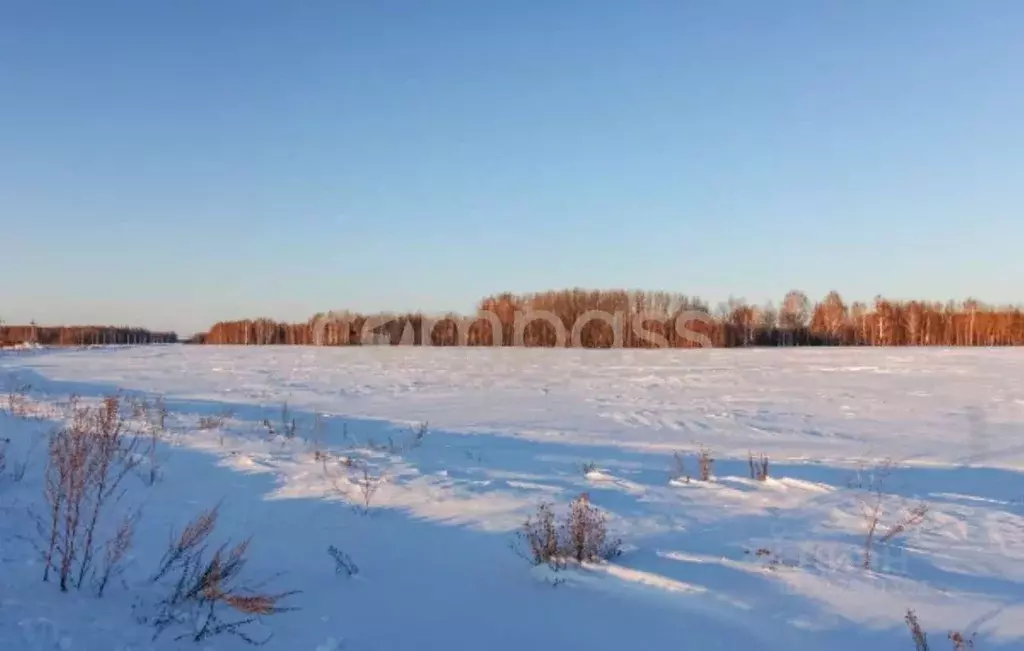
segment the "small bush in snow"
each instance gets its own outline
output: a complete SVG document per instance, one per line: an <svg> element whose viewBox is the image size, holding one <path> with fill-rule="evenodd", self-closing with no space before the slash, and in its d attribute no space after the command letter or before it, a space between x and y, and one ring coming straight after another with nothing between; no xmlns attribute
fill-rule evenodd
<svg viewBox="0 0 1024 651"><path fill-rule="evenodd" d="M374 496L384 479L383 474L371 474L368 464L364 463L361 466L361 477L357 480L357 484L362 500L362 510L364 514L368 514Z"/></svg>
<svg viewBox="0 0 1024 651"><path fill-rule="evenodd" d="M226 542L208 555L208 541L216 526L218 511L216 507L200 514L178 535L173 535L159 566L151 581L155 583L166 577L174 579L169 588L170 594L159 603L157 615L150 620L156 630L154 640L172 626L182 626L187 630L174 639L199 642L225 634L234 635L251 644L262 645L271 638L256 640L247 630L250 625L258 622L264 617L292 610L281 606L281 601L298 592L268 593L254 589L243 580L241 575L247 561L246 557L251 539L232 546Z"/></svg>
<svg viewBox="0 0 1024 651"><path fill-rule="evenodd" d="M56 431L50 436L44 490L50 520L41 527L45 539L43 580L48 581L52 573L56 573L62 592L72 587L81 588L93 568L98 544L98 527L108 507L120 497L118 490L125 476L138 465L140 437L129 428L121 413L121 403L117 397L107 397L99 407L79 407L74 399L71 404L71 424Z"/></svg>
<svg viewBox="0 0 1024 651"><path fill-rule="evenodd" d="M562 553L555 513L549 503L540 503L536 514L527 518L520 533L520 537L526 544L529 550L533 564L538 565L556 560Z"/></svg>
<svg viewBox="0 0 1024 651"><path fill-rule="evenodd" d="M329 456L325 453L321 453L322 466L324 475L331 484L331 492L347 500L352 501L358 500L360 504L359 509L363 515L369 514L374 497L380 487L386 480L386 476L380 472L372 472L370 464L363 459L344 457L339 460L337 465L344 469L339 474L332 470L328 465Z"/></svg>
<svg viewBox="0 0 1024 651"><path fill-rule="evenodd" d="M608 540L606 519L603 513L591 504L588 493L583 493L573 500L563 520L559 522L551 506L545 502L540 505L536 514L528 518L518 536L526 545L529 551L529 558L534 565L546 563L554 567L560 566L570 559L580 563L608 560L621 554L621 540Z"/></svg>
<svg viewBox="0 0 1024 651"><path fill-rule="evenodd" d="M712 476L714 460L710 455L710 451L702 446L699 453L698 460L701 481L710 481Z"/></svg>
<svg viewBox="0 0 1024 651"><path fill-rule="evenodd" d="M870 485L870 497L862 500L861 504L866 530L862 565L864 569L871 569L874 546L876 542L886 543L908 530L921 524L925 519L929 509L928 505L922 502L910 509L902 515L901 519L887 526L884 531L879 534L879 526L884 513L884 503L885 499L884 486L886 480L891 472L892 464L891 460L887 460L872 473Z"/></svg>
<svg viewBox="0 0 1024 651"><path fill-rule="evenodd" d="M28 412L28 395L31 390L32 385L13 381L9 384L8 393L8 411L13 416L25 416Z"/></svg>
<svg viewBox="0 0 1024 651"><path fill-rule="evenodd" d="M605 515L591 504L587 493L583 493L571 502L568 520L564 525L568 549L574 559L579 562L606 560L620 554L621 541L608 542L607 537L607 529Z"/></svg>

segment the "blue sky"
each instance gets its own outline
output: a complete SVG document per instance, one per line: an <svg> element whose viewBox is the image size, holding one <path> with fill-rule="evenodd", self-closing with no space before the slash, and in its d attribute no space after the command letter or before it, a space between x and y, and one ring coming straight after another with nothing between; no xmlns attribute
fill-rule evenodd
<svg viewBox="0 0 1024 651"><path fill-rule="evenodd" d="M799 287L816 299L835 287L848 299L977 297L994 302L1018 302L1022 296L1024 225L1024 4L1016 0L711 1L374 0L109 2L13 1L0 4L0 265L0 318L10 322L114 322L193 332L218 319L262 315L291 320L332 308L470 310L484 294L575 286L679 290L715 302L733 295L761 303Z"/></svg>

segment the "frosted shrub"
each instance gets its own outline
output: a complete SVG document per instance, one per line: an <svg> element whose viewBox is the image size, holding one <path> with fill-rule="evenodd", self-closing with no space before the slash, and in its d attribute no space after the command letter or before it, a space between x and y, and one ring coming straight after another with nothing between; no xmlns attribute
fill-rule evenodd
<svg viewBox="0 0 1024 651"><path fill-rule="evenodd" d="M568 519L563 525L565 545L572 558L579 562L606 560L620 554L621 541L608 542L606 520L604 514L590 503L588 493L583 493L571 503Z"/></svg>
<svg viewBox="0 0 1024 651"><path fill-rule="evenodd" d="M535 514L527 519L518 535L528 550L528 559L535 565L546 563L554 567L562 565L569 559L580 563L608 560L621 554L621 541L617 539L609 541L605 515L591 504L588 493L582 493L570 503L568 512L560 523L550 504L542 503Z"/></svg>
<svg viewBox="0 0 1024 651"><path fill-rule="evenodd" d="M527 518L520 533L520 538L525 541L530 553L533 564L538 565L552 562L560 556L560 547L555 514L550 504L544 502L539 506L536 514Z"/></svg>
<svg viewBox="0 0 1024 651"><path fill-rule="evenodd" d="M881 521L885 513L886 494L883 489L892 469L892 462L888 459L872 474L869 487L869 496L861 500L861 507L865 522L865 535L862 567L867 570L871 569L875 542L886 543L907 531L923 523L927 517L929 510L928 504L922 502L905 511L900 519L880 530Z"/></svg>

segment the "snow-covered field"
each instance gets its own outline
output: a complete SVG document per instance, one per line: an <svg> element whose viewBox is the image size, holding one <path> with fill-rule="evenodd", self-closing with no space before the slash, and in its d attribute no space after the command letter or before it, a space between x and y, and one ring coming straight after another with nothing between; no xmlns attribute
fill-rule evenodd
<svg viewBox="0 0 1024 651"><path fill-rule="evenodd" d="M934 649L952 649L948 631L976 632L975 649L1024 649L1024 350L849 349L642 351L398 348L337 349L156 346L152 347L0 352L0 381L32 388L12 415L6 390L0 422L7 467L0 479L0 649L236 649L247 644L227 634L196 644L174 639L189 629L186 621L156 639L147 621L166 588L149 582L170 537L204 509L221 504L215 542L253 537L245 572L274 591L301 590L283 603L296 609L268 617L249 631L257 637L273 632L266 648L290 651L343 648L355 650L698 649L914 650L903 616L915 609ZM45 514L46 437L64 417L61 403L73 394L94 402L119 390L127 396L163 397L170 412L159 437L154 482L145 481L149 457L114 509L142 508L127 570L99 599L90 585L63 595L53 582L43 583L36 521ZM532 566L514 550L517 529L543 500L562 510L582 491L607 515L610 532L623 540L623 553L609 561L560 570ZM870 512L880 506L870 569L863 568ZM769 457L769 479L751 479L748 454ZM698 478L697 454L703 445L714 459L711 481ZM921 503L928 507L924 520L882 540ZM359 571L337 573L331 545L349 555ZM367 508L361 486L375 488Z"/></svg>

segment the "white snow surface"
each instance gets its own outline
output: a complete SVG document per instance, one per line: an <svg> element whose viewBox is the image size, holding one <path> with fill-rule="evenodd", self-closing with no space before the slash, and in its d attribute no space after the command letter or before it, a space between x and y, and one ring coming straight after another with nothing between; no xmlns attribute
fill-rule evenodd
<svg viewBox="0 0 1024 651"><path fill-rule="evenodd" d="M264 618L253 634L273 633L265 649L314 650L722 649L863 651L915 649L902 617L914 608L934 649L952 648L945 636L952 629L976 634L977 651L1024 648L1024 349L837 349L634 351L381 347L351 348L168 346L0 352L0 382L31 385L28 414L9 414L7 390L1 395L0 432L7 465L0 473L0 650L249 649L242 639L225 635L194 644L154 632L139 616L157 595L148 581L170 536L203 509L222 503L217 536L237 542L251 536L249 574L272 579L272 591L301 590L285 602L296 610ZM129 567L101 599L85 588L64 594L43 579L36 519L42 511L46 437L63 419L59 404L73 394L94 401L116 392L165 399L170 412L161 440L157 482L129 481L125 503L143 508ZM624 542L624 553L609 561L556 571L533 567L512 549L521 523L545 500L560 510L583 491L607 514L611 532ZM861 567L876 467L887 457L894 465L882 488L882 530L903 519L912 504L927 503L925 522L874 546L872 568ZM349 457L368 459L381 483L365 509L355 475L336 470ZM749 478L748 454L769 456L769 479ZM704 446L714 459L712 481L699 481L696 454ZM331 545L350 555L359 572L336 574ZM279 435L283 404L297 425L294 439ZM200 429L199 418L228 415L217 428ZM420 445L409 445L420 422L428 425ZM675 452L686 461L684 474L676 472Z"/></svg>

